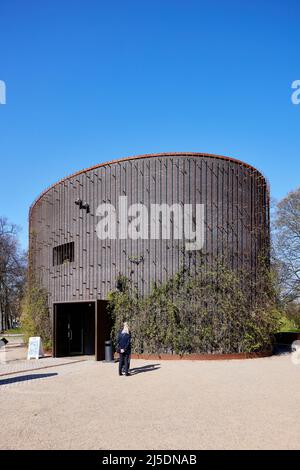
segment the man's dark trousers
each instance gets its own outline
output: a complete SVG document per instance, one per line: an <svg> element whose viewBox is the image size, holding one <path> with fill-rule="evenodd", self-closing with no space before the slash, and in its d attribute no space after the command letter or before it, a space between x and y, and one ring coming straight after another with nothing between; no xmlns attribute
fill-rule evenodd
<svg viewBox="0 0 300 470"><path fill-rule="evenodd" d="M120 353L119 358L119 372L120 376L122 373L123 365L124 363L125 371L125 375L129 374L128 373L129 363L129 354L127 353Z"/></svg>

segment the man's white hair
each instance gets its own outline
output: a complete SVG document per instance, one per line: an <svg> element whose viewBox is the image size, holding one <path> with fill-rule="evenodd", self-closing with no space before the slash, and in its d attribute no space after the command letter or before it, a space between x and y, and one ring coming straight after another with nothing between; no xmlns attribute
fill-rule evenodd
<svg viewBox="0 0 300 470"><path fill-rule="evenodd" d="M129 334L129 326L127 322L124 322L123 325L122 333L125 333Z"/></svg>

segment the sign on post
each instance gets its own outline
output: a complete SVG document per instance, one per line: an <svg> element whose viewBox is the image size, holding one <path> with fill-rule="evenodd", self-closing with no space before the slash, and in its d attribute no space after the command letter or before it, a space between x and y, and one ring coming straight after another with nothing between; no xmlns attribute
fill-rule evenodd
<svg viewBox="0 0 300 470"><path fill-rule="evenodd" d="M28 350L27 359L29 360L33 358L35 359L39 359L39 358L44 356L44 353L42 345L41 337L30 337L29 339Z"/></svg>

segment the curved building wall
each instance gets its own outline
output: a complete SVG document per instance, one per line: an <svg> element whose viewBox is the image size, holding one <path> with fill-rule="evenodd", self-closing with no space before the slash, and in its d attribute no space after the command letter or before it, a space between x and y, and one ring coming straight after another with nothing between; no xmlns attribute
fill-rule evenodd
<svg viewBox="0 0 300 470"><path fill-rule="evenodd" d="M204 205L204 241L203 252L208 265L213 257L225 255L231 259L234 267L251 267L254 276L258 258L264 249L269 247L269 195L267 183L261 173L247 164L229 158L203 154L158 154L130 158L99 165L66 178L45 191L33 205L30 211L30 257L32 268L38 273L50 295L50 302L60 302L105 299L109 291L115 288L118 275L123 274L133 279L141 292L145 293L153 281L161 282L175 274L184 261L194 256L194 252L186 253L184 240L142 239L112 239L101 240L97 237L96 228L99 218L96 213L98 205L106 203L118 207L119 196L127 196L128 205L139 203L148 207L155 203ZM53 248L74 241L74 261L54 265ZM79 200L89 205L89 212L75 204Z"/></svg>

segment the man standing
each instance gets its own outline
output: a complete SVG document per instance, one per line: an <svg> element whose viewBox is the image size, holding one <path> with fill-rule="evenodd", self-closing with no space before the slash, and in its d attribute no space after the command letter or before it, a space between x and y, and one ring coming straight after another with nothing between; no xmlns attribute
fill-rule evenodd
<svg viewBox="0 0 300 470"><path fill-rule="evenodd" d="M125 376L129 376L129 359L131 352L131 335L128 324L127 322L124 322L122 332L121 330L118 334L117 341L117 351L119 354L119 374L121 377L122 373L123 365L125 368Z"/></svg>

